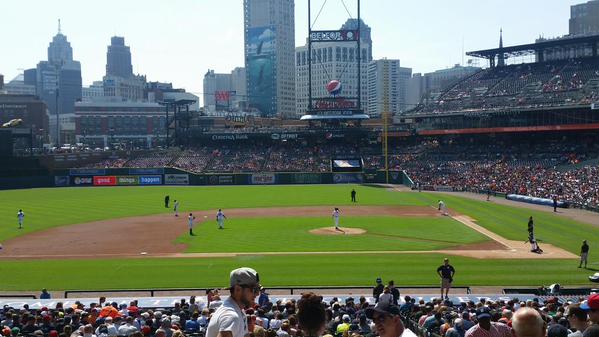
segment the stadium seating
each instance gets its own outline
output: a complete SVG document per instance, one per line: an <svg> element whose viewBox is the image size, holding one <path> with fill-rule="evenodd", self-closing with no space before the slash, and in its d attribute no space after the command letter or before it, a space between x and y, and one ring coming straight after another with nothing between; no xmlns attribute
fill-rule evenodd
<svg viewBox="0 0 599 337"><path fill-rule="evenodd" d="M516 108L549 107L569 105L588 104L596 100L598 92L597 83L599 79L599 62L596 58L513 65L484 69L446 89L442 94L437 96L429 103L420 105L410 112L414 114L423 113L435 113L481 111L492 111L497 109Z"/></svg>
<svg viewBox="0 0 599 337"><path fill-rule="evenodd" d="M142 337L146 336L199 337L204 336L212 314L223 302L217 291L211 291L207 297L171 301L170 305L159 307L143 307L142 303L156 303L161 301L128 300L120 303L99 301L95 303L74 301L72 306L51 300L47 306L32 306L20 304L15 306L5 305L0 311L0 330L4 336L74 337L79 336L116 337ZM485 297L475 301L468 298L454 302L450 300L416 298L409 296L393 299L399 306L399 312L405 327L416 333L419 337L460 336L477 323L475 313L483 307L490 312L492 324L502 324L501 328L511 332L511 316L520 307L536 308L548 325L561 324L567 328L571 328L565 316L569 307L578 305L586 297L540 296L533 299L526 298L522 300L504 295L490 299ZM245 309L250 336L280 336L303 337L297 318L297 297L287 298L278 298L265 294L256 299L255 306ZM365 310L375 304L375 298L362 296L354 298L350 296L332 297L322 297L322 304L325 309L325 322L324 333L337 337L373 337L377 335L373 321L365 316Z"/></svg>

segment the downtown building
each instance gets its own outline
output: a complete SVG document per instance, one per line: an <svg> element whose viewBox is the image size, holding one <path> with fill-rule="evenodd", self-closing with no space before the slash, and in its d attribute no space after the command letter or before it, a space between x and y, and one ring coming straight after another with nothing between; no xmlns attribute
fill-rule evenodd
<svg viewBox="0 0 599 337"><path fill-rule="evenodd" d="M81 64L77 61L73 60L73 53L72 48L65 35L62 34L59 26L59 31L54 37L48 48L48 60L39 62L36 68L25 71L24 76L24 84L28 85L35 82L36 94L46 104L49 114L49 133L52 142L56 144L65 143L63 140L72 138L67 135L70 129L69 125L62 125L62 121L70 120L74 115L74 108L75 102L80 101L82 96Z"/></svg>
<svg viewBox="0 0 599 337"><path fill-rule="evenodd" d="M245 67L236 67L229 73L215 73L214 70L208 70L203 79L203 92L204 112L209 115L221 115L227 112L239 112L245 109L247 100L246 77Z"/></svg>
<svg viewBox="0 0 599 337"><path fill-rule="evenodd" d="M257 112L264 117L297 118L295 103L295 62L294 51L295 45L294 0L244 0L244 46L248 108Z"/></svg>
<svg viewBox="0 0 599 337"><path fill-rule="evenodd" d="M599 0L592 0L584 3L571 6L571 14L569 22L569 34L572 36L599 34Z"/></svg>
<svg viewBox="0 0 599 337"><path fill-rule="evenodd" d="M113 101L131 101L135 102L144 100L144 91L146 84L146 80L144 76L137 76L133 74L132 67L130 47L125 45L124 37L115 36L111 38L111 43L107 48L107 55L106 74L103 78L103 83L104 97Z"/></svg>
<svg viewBox="0 0 599 337"><path fill-rule="evenodd" d="M412 69L408 68L400 67L400 60L384 59L371 61L368 65L368 111L371 116L380 116L384 113L388 113L394 115L406 110L408 108L407 101L407 89L408 83L411 77Z"/></svg>

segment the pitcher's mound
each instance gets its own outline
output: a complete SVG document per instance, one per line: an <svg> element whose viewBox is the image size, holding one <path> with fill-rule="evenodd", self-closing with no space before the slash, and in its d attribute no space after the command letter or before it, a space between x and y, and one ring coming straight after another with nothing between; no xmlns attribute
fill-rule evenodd
<svg viewBox="0 0 599 337"><path fill-rule="evenodd" d="M311 230L310 231L311 234L320 235L360 235L366 233L366 230L359 228L346 228L342 227L341 226L339 230L337 230L333 227L322 227L324 228L320 228Z"/></svg>

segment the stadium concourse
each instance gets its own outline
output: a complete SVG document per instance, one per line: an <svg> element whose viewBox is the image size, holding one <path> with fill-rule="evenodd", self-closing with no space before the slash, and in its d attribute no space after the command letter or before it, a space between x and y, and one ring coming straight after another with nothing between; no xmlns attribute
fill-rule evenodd
<svg viewBox="0 0 599 337"><path fill-rule="evenodd" d="M373 320L368 318L367 310L380 301L387 301L398 306L404 326L421 337L436 336L458 337L471 333L486 315L497 329L504 330L511 336L513 315L521 308L528 308L539 312L549 331L561 330L565 334L587 329L587 319L597 324L597 314L580 309L599 305L597 295L578 297L521 295L517 298L506 295L495 295L479 296L473 295L453 296L445 300L427 296L403 296L391 286L385 286L382 294L373 288L372 294L335 296L322 296L322 304L325 309L325 326L322 336L351 337L370 337L378 335ZM69 337L74 334L91 337L128 336L140 337L145 336L167 337L204 336L212 315L227 297L226 290L221 294L218 289L214 289L201 296L135 298L131 297L64 299L10 299L0 300L0 329L4 337L28 336L51 337ZM251 337L299 337L304 336L298 323L298 296L269 295L265 288L256 299L256 303L244 310Z"/></svg>

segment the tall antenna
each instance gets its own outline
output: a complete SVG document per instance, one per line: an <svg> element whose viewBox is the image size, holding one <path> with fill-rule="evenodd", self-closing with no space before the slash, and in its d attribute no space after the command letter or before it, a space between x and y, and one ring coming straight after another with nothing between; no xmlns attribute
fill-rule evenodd
<svg viewBox="0 0 599 337"><path fill-rule="evenodd" d="M61 34L61 20L59 17L58 22L58 34Z"/></svg>

